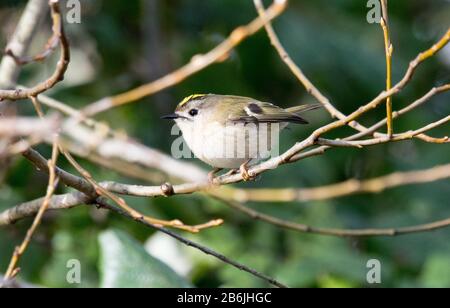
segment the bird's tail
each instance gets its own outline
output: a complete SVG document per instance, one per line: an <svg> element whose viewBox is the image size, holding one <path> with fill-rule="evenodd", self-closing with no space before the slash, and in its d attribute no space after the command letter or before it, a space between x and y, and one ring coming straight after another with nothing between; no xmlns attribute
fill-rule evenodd
<svg viewBox="0 0 450 308"><path fill-rule="evenodd" d="M284 110L297 115L313 110L318 109L323 107L323 105L321 104L304 104L306 105L302 105L291 107Z"/></svg>

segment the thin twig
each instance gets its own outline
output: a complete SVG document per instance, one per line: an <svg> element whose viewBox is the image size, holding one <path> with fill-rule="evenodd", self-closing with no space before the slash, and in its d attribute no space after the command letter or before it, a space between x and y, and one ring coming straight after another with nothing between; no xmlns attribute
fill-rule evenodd
<svg viewBox="0 0 450 308"><path fill-rule="evenodd" d="M174 232L163 227L152 224L147 221L143 220L138 220L138 222L162 232L174 238L188 246L192 247L216 258L234 267L251 274L275 286L282 288L287 288L287 286L273 278L263 274L249 267L231 259L207 247L194 242L185 238ZM110 210L114 211L123 216L128 216L126 217L132 218L129 213L103 202L99 202L101 206Z"/></svg>
<svg viewBox="0 0 450 308"><path fill-rule="evenodd" d="M381 0L382 12L382 16L380 22L383 32L385 50L386 64L386 90L389 91L392 85L392 60L393 46L390 40L389 28L388 9L387 0ZM387 134L390 138L393 134L393 128L392 105L392 98L391 96L386 99Z"/></svg>
<svg viewBox="0 0 450 308"><path fill-rule="evenodd" d="M343 229L321 228L314 227L307 225L288 221L256 211L238 202L222 198L223 197L214 197L232 208L241 212L254 219L263 221L282 228L300 232L332 236L345 237L358 237L381 236L394 236L431 231L450 226L450 218L445 219L426 224L400 228L370 229Z"/></svg>
<svg viewBox="0 0 450 308"><path fill-rule="evenodd" d="M19 55L15 55L12 49L7 48L5 52L5 54L13 58L17 65L21 66L26 65L33 62L41 62L47 59L54 51L58 46L59 42L59 38L57 34L57 33L54 32L52 36L49 39L45 46L43 51L40 53L36 55L31 57L27 56L20 57Z"/></svg>
<svg viewBox="0 0 450 308"><path fill-rule="evenodd" d="M21 220L33 216L38 212L42 205L45 198L40 198L34 200L25 202L8 209L0 213L0 226L12 225ZM80 205L89 204L95 199L95 197L89 196L83 192L75 191L75 192L59 195L53 195L49 203L48 210L46 211L55 210L70 209L76 207Z"/></svg>
<svg viewBox="0 0 450 308"><path fill-rule="evenodd" d="M296 63L292 59L281 43L270 22L270 20L266 20L266 22L264 26L268 36L272 45L278 53L283 62L286 64L293 74L301 83L305 87L306 91L316 98L325 108L333 118L341 119L346 117L346 115L339 111L326 96L322 94L319 90L307 77ZM254 4L260 17L264 19L267 19L267 15L261 0L254 0ZM364 131L365 127L355 121L352 121L347 124L353 128L360 131Z"/></svg>
<svg viewBox="0 0 450 308"><path fill-rule="evenodd" d="M276 188L272 189L268 188L243 189L235 188L225 188L214 192L214 194L229 199L240 202L246 202L250 201L257 202L288 202L293 201L304 202L316 200L324 200L336 198L344 196L365 193L379 193L385 190L401 186L407 185L428 183L445 179L450 178L450 164L446 164L422 170L402 172L395 172L384 176L363 180L351 179L343 182L322 186L310 188Z"/></svg>
<svg viewBox="0 0 450 308"><path fill-rule="evenodd" d="M27 51L36 31L38 30L40 24L48 9L48 0L32 0L27 3L14 33L11 37L7 49L11 50L17 57L22 57ZM7 56L4 56L0 64L0 87L5 88L14 87L17 81L21 67L11 58Z"/></svg>
<svg viewBox="0 0 450 308"><path fill-rule="evenodd" d="M271 20L275 18L283 12L287 5L287 0L274 0L273 4L267 9L265 19L258 17L248 24L236 28L229 36L229 37L206 54L198 55L194 56L189 63L159 79L126 92L112 97L104 98L87 106L83 111L87 115L92 116L99 113L118 106L134 102L148 96L179 83L185 79L212 64L222 59L228 55L232 49L238 45L244 40L257 32L263 27L267 20Z"/></svg>
<svg viewBox="0 0 450 308"><path fill-rule="evenodd" d="M164 227L169 227L191 232L196 233L204 229L220 226L223 222L223 219L215 219L203 224L190 226L185 224L177 219L169 221L157 219L149 216L144 215L131 207L121 198L118 197L98 184L92 177L89 172L82 167L61 145L60 147L60 151L74 168L94 187L97 194L111 200L119 206L123 210L129 214L129 216L136 220L143 221L153 225Z"/></svg>
<svg viewBox="0 0 450 308"><path fill-rule="evenodd" d="M271 43L279 54L281 59L284 61L291 71L304 86L308 93L311 93L317 100L323 104L330 114L334 117L345 121L346 116L334 107L332 103L320 92L304 74L291 58L281 43L270 22L266 22L265 28ZM360 131L360 135L364 136L368 134L368 129L364 126L355 121L351 121L346 124ZM435 54L443 45L448 44L450 28L444 37L440 41L440 42L429 49L434 51ZM262 4L261 0L254 0L255 6L261 18L265 16L264 6ZM439 139L429 137L425 135L419 135L415 137L428 142L437 142L446 140L445 138ZM417 63L417 58L409 64L410 66L405 76L411 77L414 70L419 63ZM323 153L327 149L323 147L321 149L310 153L312 154L318 154ZM422 61L427 57L423 57ZM399 85L403 87L405 84ZM390 94L387 98L391 98Z"/></svg>
<svg viewBox="0 0 450 308"><path fill-rule="evenodd" d="M423 96L407 106L393 113L393 117L396 118L418 107L424 103L428 101L435 95L450 90L450 84L448 84L438 87L434 87ZM384 119L375 124L370 127L365 131L352 135L343 139L347 141L359 139L368 135L380 136L375 131L385 125L387 121L385 117ZM323 154L332 147L328 146L320 146L320 147L297 154L292 157L290 161L296 161L310 157ZM433 139L429 140L427 135L423 134L419 134L413 137L426 141L437 141ZM437 140L440 144L448 141L448 137L444 137Z"/></svg>
<svg viewBox="0 0 450 308"><path fill-rule="evenodd" d="M54 114L44 119L40 119L36 117L12 117L2 118L0 121L0 138L8 138L22 136L38 136L42 139L47 136L52 135L53 131L54 133L60 125L60 118Z"/></svg>
<svg viewBox="0 0 450 308"><path fill-rule="evenodd" d="M430 100L433 96L450 90L450 83L438 87L434 87L421 97L417 99L413 102L405 107L397 111L393 112L393 118L395 119L405 114L418 107L424 103ZM373 135L375 137L383 135L375 132L388 122L385 117L384 119L373 125L367 129L367 131L353 135L344 139L345 140L355 140L369 135ZM423 134L416 136L416 138L426 141Z"/></svg>
<svg viewBox="0 0 450 308"><path fill-rule="evenodd" d="M58 147L57 136L55 136L54 141L52 154L52 158L48 162L47 166L49 171L49 178L46 195L38 212L31 226L28 230L24 239L21 245L16 248L10 262L7 270L5 274L5 282L15 277L18 273L20 269L16 267L19 262L22 255L23 255L32 239L33 235L40 224L43 216L48 207L49 207L50 201L55 191L58 181L55 170L57 160L58 156Z"/></svg>
<svg viewBox="0 0 450 308"><path fill-rule="evenodd" d="M70 51L69 44L64 32L63 21L60 10L58 0L50 0L49 4L51 8L51 12L53 24L53 35L57 36L59 39L61 50L61 54L54 73L46 80L29 89L0 90L0 100L11 100L13 101L35 96L52 88L58 83L64 79L64 75L68 67L70 60Z"/></svg>

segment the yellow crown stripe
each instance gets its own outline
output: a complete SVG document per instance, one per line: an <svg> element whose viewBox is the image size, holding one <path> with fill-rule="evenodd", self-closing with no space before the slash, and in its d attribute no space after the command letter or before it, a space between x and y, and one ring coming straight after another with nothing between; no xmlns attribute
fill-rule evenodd
<svg viewBox="0 0 450 308"><path fill-rule="evenodd" d="M193 94L191 95L186 97L179 103L179 107L181 107L191 100L197 98L205 96L207 94Z"/></svg>

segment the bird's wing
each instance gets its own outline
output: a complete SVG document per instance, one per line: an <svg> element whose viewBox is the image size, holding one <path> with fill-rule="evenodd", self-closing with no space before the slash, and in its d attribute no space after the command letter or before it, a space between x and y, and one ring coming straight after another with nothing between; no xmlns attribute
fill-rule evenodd
<svg viewBox="0 0 450 308"><path fill-rule="evenodd" d="M304 105L291 108L286 110L279 107L270 103L264 102L250 102L243 106L242 112L241 110L239 114L233 116L230 120L234 122L253 123L280 123L284 122L300 124L305 124L309 123L306 120L299 116L299 114L306 111L318 108L316 107L308 107L311 105Z"/></svg>

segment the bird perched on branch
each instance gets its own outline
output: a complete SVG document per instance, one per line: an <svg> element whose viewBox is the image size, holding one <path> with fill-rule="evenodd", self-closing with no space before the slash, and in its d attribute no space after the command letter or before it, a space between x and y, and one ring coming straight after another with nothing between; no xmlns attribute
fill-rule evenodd
<svg viewBox="0 0 450 308"><path fill-rule="evenodd" d="M207 94L193 94L183 99L178 105L174 113L161 117L165 119L173 119L179 127L188 146L196 157L215 168L207 175L211 182L215 174L224 168L231 169L230 173L234 173L239 170L244 180L253 179L248 170L248 164L252 161L256 161L270 157L278 148L278 135L289 123L302 124L309 123L300 115L304 112L319 108L319 104L302 105L284 109L268 102L263 102L247 97L227 95Z"/></svg>

